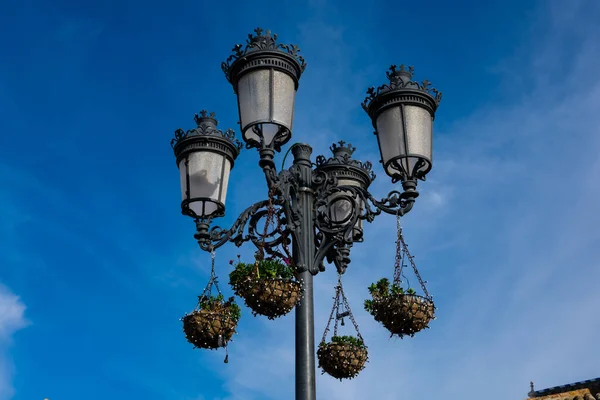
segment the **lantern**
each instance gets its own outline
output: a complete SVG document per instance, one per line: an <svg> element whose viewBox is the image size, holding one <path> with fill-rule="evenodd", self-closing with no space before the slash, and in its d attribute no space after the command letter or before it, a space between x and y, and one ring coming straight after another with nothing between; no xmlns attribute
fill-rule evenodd
<svg viewBox="0 0 600 400"><path fill-rule="evenodd" d="M204 219L224 215L229 176L235 160L239 154L241 143L234 138L234 133L231 129L224 132L217 129L218 122L215 118L215 113L208 113L204 110L194 116L198 127L185 132L181 129L175 130L175 137L171 143L175 154L180 173L182 200L181 206L183 214L198 219Z"/></svg>
<svg viewBox="0 0 600 400"><path fill-rule="evenodd" d="M432 169L432 134L435 112L441 100L441 93L430 87L430 82L426 80L421 83L412 81L413 67L398 66L392 65L387 75L390 83L382 86L377 89L371 88L367 91L368 95L362 105L371 118L377 137L381 155L381 161L387 174L391 177L393 182L402 181L403 183L418 179L425 180L426 174Z"/></svg>
<svg viewBox="0 0 600 400"><path fill-rule="evenodd" d="M326 160L321 155L317 160L317 165L316 172L323 171L329 176L335 176L337 179L337 187L356 187L366 190L375 178L374 174L371 170L371 163L367 162L364 163L350 158L356 149L350 144L346 145L344 141L340 141L339 145L333 144L330 148L334 156ZM356 215L361 215L365 207L363 198L357 193L350 190L340 190L332 193L326 200L326 206L321 207L320 212L325 214L333 226L341 227L348 224ZM355 223L350 237L345 238L349 242L362 240L363 228L363 223L362 219L358 218Z"/></svg>
<svg viewBox="0 0 600 400"><path fill-rule="evenodd" d="M239 115L243 139L248 147L267 148L273 148L279 151L281 146L290 140L293 121L295 97L300 77L306 66L303 58L299 55L297 46L289 46L276 43L276 35L267 30L263 35L263 29L257 28L255 32L256 36L250 35L246 45L242 50L242 45L237 45L234 49L234 54L230 56L226 62L222 63L222 68L237 95Z"/></svg>

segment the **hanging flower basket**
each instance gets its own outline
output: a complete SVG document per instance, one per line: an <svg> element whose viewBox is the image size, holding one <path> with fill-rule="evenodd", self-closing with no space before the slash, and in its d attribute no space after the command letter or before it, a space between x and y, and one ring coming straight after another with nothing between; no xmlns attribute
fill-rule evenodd
<svg viewBox="0 0 600 400"><path fill-rule="evenodd" d="M186 335L187 340L196 347L207 349L216 349L220 347L225 347L232 337L235 332L241 313L239 306L234 301L234 297L230 297L226 302L220 293L218 296L199 296L198 308L182 318L183 324L183 329Z"/></svg>
<svg viewBox="0 0 600 400"><path fill-rule="evenodd" d="M230 284L236 294L244 299L246 305L251 309L254 316L258 314L266 316L271 320L289 313L300 300L302 292L302 285L296 279L294 270L287 259L283 262L273 258L260 260L253 264L238 263L230 274Z"/></svg>
<svg viewBox="0 0 600 400"><path fill-rule="evenodd" d="M328 344L324 340L319 346L317 353L320 368L326 373L337 379L351 379L358 375L361 370L364 369L368 356L367 348L362 339L351 336L333 336Z"/></svg>
<svg viewBox="0 0 600 400"><path fill-rule="evenodd" d="M402 338L405 334L412 337L416 333L428 327L429 322L434 318L435 307L433 301L429 298L417 295L413 289L404 290L399 285L395 283L391 285L388 279L384 278L368 287L373 300L365 300L364 307L367 312L374 316L375 320L382 323L384 327L390 331L392 335L397 335Z"/></svg>

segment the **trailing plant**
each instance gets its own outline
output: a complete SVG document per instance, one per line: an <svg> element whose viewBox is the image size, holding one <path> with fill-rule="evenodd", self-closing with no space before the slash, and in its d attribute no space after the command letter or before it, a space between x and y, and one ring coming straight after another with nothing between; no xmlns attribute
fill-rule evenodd
<svg viewBox="0 0 600 400"><path fill-rule="evenodd" d="M221 311L224 309L228 311L228 315L233 321L237 322L241 317L241 310L239 306L235 303L235 299L232 295L226 302L223 295L220 293L216 296L212 295L208 296L204 295L199 297L199 303L198 303L200 310L215 311Z"/></svg>
<svg viewBox="0 0 600 400"><path fill-rule="evenodd" d="M261 260L257 260L256 263L242 263L240 260L238 255L238 262L235 266L234 270L230 273L230 284L234 287L240 284L248 277L256 273L258 278L271 278L289 280L295 277L295 272L288 259L281 260L273 258L269 258ZM231 260L229 264L233 265L235 261Z"/></svg>
<svg viewBox="0 0 600 400"><path fill-rule="evenodd" d="M290 312L300 300L302 291L302 283L297 281L294 268L288 259L281 260L274 258L262 259L258 255L255 263L243 263L239 259L230 275L230 284L236 294L244 299L245 303L252 311L255 316L259 314L264 315L271 319L277 318ZM230 264L234 264L233 259Z"/></svg>
<svg viewBox="0 0 600 400"><path fill-rule="evenodd" d="M404 289L396 282L392 283L385 277L367 287L373 299L364 300L364 309L376 318L375 320L382 323L391 333L402 337L406 335L412 336L423 329L428 327L428 322L434 318L434 312L435 308L431 299L429 298L417 295L413 288Z"/></svg>
<svg viewBox="0 0 600 400"><path fill-rule="evenodd" d="M374 300L381 300L385 298L394 297L398 297L405 294L410 295L416 295L416 291L412 288L408 288L406 291L398 284L394 283L390 285L390 281L386 278L382 278L377 282L370 285L368 289L373 298L373 300L365 300L364 305L365 310L373 315L374 310L373 308Z"/></svg>
<svg viewBox="0 0 600 400"><path fill-rule="evenodd" d="M351 379L357 376L363 370L368 359L368 351L361 337L345 336L333 336L330 342L322 341L318 347L317 354L320 368L326 373L337 379Z"/></svg>
<svg viewBox="0 0 600 400"><path fill-rule="evenodd" d="M362 339L357 337L344 335L345 336L332 336L331 339L331 343L342 344L348 344L359 347L360 348L365 349L367 348ZM327 345L328 344L324 341L320 343L319 347L322 347Z"/></svg>

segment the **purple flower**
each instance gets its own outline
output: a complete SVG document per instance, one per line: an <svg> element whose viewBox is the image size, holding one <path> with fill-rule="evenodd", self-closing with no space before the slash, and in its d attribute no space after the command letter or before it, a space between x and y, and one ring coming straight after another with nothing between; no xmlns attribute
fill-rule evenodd
<svg viewBox="0 0 600 400"><path fill-rule="evenodd" d="M289 266L291 263L290 259L288 258L283 258L284 263Z"/></svg>
<svg viewBox="0 0 600 400"><path fill-rule="evenodd" d="M230 260L229 263L231 265L235 264L234 263L234 260Z"/></svg>

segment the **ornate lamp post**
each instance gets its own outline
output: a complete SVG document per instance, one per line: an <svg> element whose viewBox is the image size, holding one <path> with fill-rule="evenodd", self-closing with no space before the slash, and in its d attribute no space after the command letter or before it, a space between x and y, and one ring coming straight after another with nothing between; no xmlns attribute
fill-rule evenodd
<svg viewBox="0 0 600 400"><path fill-rule="evenodd" d="M229 174L241 147L230 130L218 131L214 113L196 115L197 128L186 132L178 130L172 142L181 176L182 198L182 213L195 219L197 232L195 236L202 250L211 251L230 241L238 245L248 241L263 247L267 254L281 256L277 249L281 243L292 242L293 260L297 277L303 281L304 296L296 308L296 400L315 400L315 364L313 276L324 270L324 260L335 265L339 273L344 273L350 261L350 251L353 244L363 240L362 221L370 222L382 212L402 216L411 210L417 197L417 180L424 180L432 165L432 124L441 96L427 81L420 83L412 80L413 68L392 66L387 74L390 83L369 90L362 106L371 118L379 144L383 167L394 183L401 182L402 191L392 190L385 199L377 200L367 190L375 177L371 163L354 160L352 156L355 149L344 142L332 146L333 157L317 156L314 170L311 158L312 148L307 144L294 144L291 148L294 159L293 164L288 170L276 171L274 156L292 136L295 97L301 75L306 65L297 47L278 44L275 35L257 28L244 45L237 45L222 67L237 96L242 136L247 148L256 148L274 206L278 208L278 229L270 233L268 239L257 232L257 221L265 215L269 200L260 201L248 207L228 230L212 225L213 219L224 215Z"/></svg>

